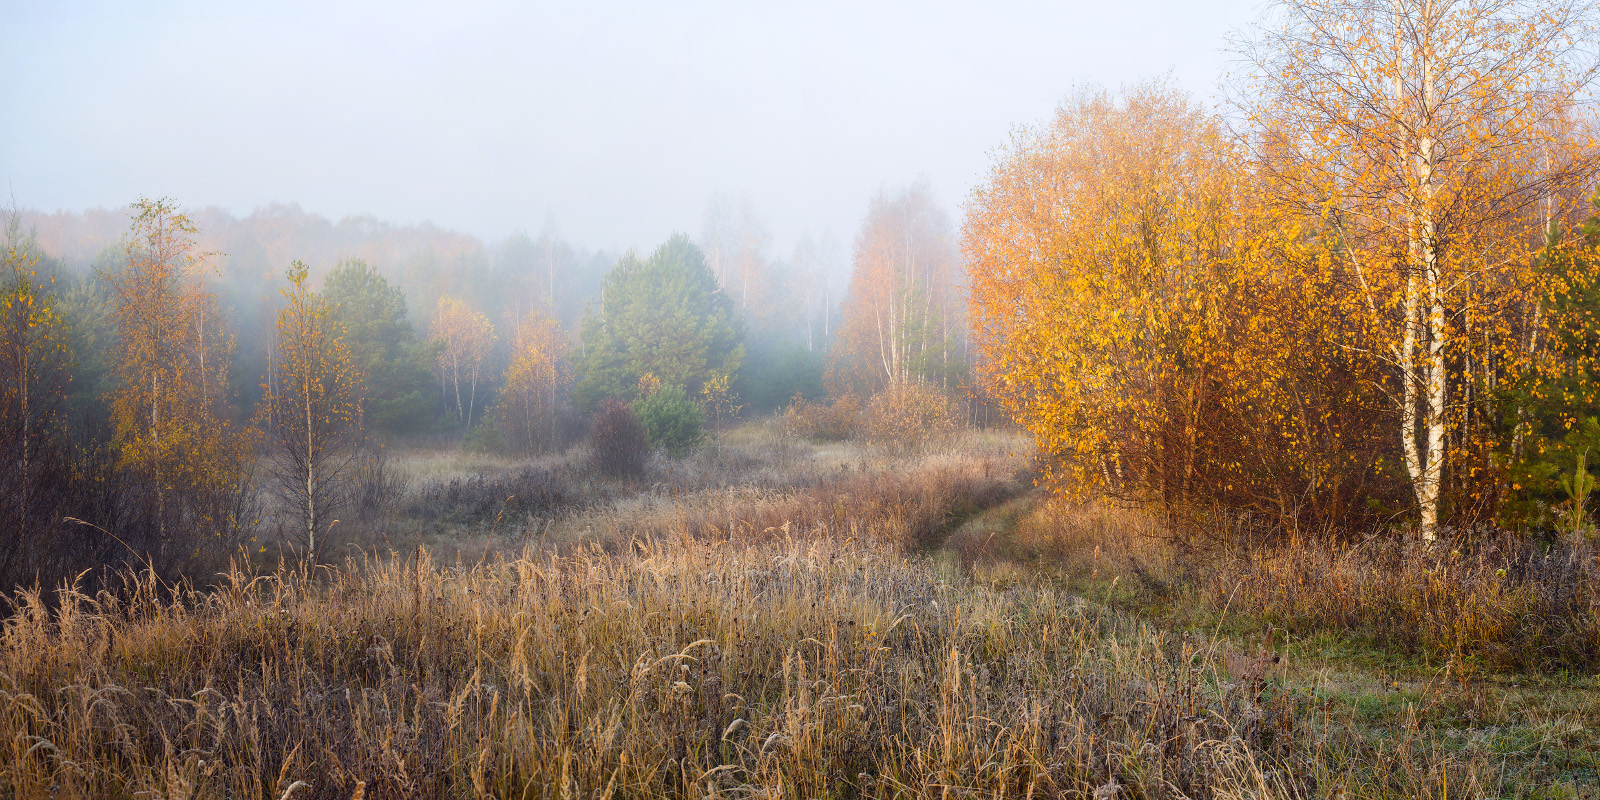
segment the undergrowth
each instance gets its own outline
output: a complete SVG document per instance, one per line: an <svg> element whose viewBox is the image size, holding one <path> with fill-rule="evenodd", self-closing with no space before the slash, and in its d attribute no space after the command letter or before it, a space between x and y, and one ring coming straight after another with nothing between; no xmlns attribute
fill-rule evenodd
<svg viewBox="0 0 1600 800"><path fill-rule="evenodd" d="M967 437L959 450L891 456L851 448L766 452L733 436L720 451L649 464L643 477L610 483L559 462L507 466L474 478L433 463L403 491L425 513L486 529L481 553L409 545L316 567L239 562L210 588L174 587L149 574L123 574L121 589L19 593L0 633L0 797L339 798L487 797L596 798L1212 798L1574 796L1597 781L1592 732L1600 706L1584 691L1523 674L1527 687L1495 688L1494 670L1593 670L1594 551L1544 550L1507 538L1432 548L1375 541L1205 548L1179 545L1148 516L1124 509L1058 507L1025 495L1015 441ZM1422 656L1422 668L1360 671L1307 663L1307 641L1329 635Z"/></svg>
<svg viewBox="0 0 1600 800"><path fill-rule="evenodd" d="M1018 561L1060 577L1079 590L1119 603L1123 608L1182 625L1208 625L1229 616L1300 635L1333 634L1437 664L1450 662L1504 672L1592 674L1600 663L1600 543L1580 539L1554 544L1505 532L1469 535L1427 543L1414 535L1379 535L1358 541L1311 537L1257 539L1246 534L1196 542L1174 538L1151 517L1135 510L1094 506L1059 506L1047 503L1019 518L999 541L980 542L970 536L954 546L968 564L993 558Z"/></svg>
<svg viewBox="0 0 1600 800"><path fill-rule="evenodd" d="M1359 735L1356 721L1318 712L1317 698L1292 682L1269 651L1239 652L1219 640L1162 632L1040 582L1000 590L941 574L929 561L869 535L798 538L775 531L738 540L688 536L632 543L615 554L595 546L563 556L534 553L472 566L440 566L424 551L347 563L318 581L292 569L259 576L235 570L217 591L167 594L142 577L123 595L64 593L54 609L35 593L22 595L0 643L0 794L17 797L768 797L1292 797L1373 788L1386 795L1482 794L1499 779L1491 760L1454 754L1420 729L1380 739Z"/></svg>

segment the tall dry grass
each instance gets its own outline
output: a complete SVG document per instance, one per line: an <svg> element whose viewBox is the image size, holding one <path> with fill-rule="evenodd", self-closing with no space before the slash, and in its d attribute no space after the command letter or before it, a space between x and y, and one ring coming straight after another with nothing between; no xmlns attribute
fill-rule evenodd
<svg viewBox="0 0 1600 800"><path fill-rule="evenodd" d="M1505 532L1489 532L1426 544L1414 535L1378 535L1359 541L1312 537L1261 537L1245 527L1200 543L1176 539L1151 516L1133 509L1099 506L1047 505L1020 518L999 544L985 551L976 540L955 543L968 564L995 558L1024 561L1057 575L1088 592L1115 579L1125 606L1140 608L1181 607L1251 619L1298 635L1328 633L1439 662L1469 663L1499 671L1591 674L1600 662L1600 542L1581 540L1552 543Z"/></svg>
<svg viewBox="0 0 1600 800"><path fill-rule="evenodd" d="M950 448L909 457L845 446L808 453L762 453L760 438L650 469L636 484L571 489L586 504L558 518L494 527L481 551L438 560L423 546L312 569L233 567L208 590L166 586L150 575L126 575L120 591L21 592L0 631L0 798L704 798L767 797L903 798L1406 797L1511 793L1527 773L1505 772L1505 755L1457 742L1416 720L1378 732L1358 704L1333 703L1319 678L1295 672L1272 646L1158 629L1117 608L1095 582L1111 573L1168 590L1169 604L1210 583L1133 512L1027 513L1014 440L968 436ZM457 493L475 520L488 514L473 503L533 474L510 464L482 485L445 472L408 491ZM1004 552L1037 565L1000 583L948 566L934 551L956 550L970 566ZM959 524L995 507L1019 509L1002 536Z"/></svg>
<svg viewBox="0 0 1600 800"><path fill-rule="evenodd" d="M1488 763L1454 757L1413 731L1378 740L1355 735L1351 722L1323 717L1267 651L1240 653L1207 638L1160 633L1039 582L1000 590L941 574L930 562L870 538L762 536L714 540L681 536L559 556L534 553L472 566L434 564L427 552L351 562L319 579L288 570L260 576L234 571L215 592L166 594L141 578L122 597L64 592L56 606L25 593L0 638L0 795L19 798L810 797L1298 797L1380 786L1383 794L1482 793L1497 777Z"/></svg>
<svg viewBox="0 0 1600 800"><path fill-rule="evenodd" d="M656 535L660 531L681 531L698 538L760 539L778 532L806 538L868 539L908 549L931 548L954 523L1023 489L1011 465L976 461L931 459L904 466L904 471L839 472L806 480L795 479L789 486L737 485L680 490L665 485L658 491L636 495L561 521L545 542L612 543Z"/></svg>
<svg viewBox="0 0 1600 800"><path fill-rule="evenodd" d="M1000 498L1032 486L1025 470L1028 444L1015 434L969 431L949 439L943 446L910 453L855 443L814 444L785 441L779 423L768 421L726 431L715 447L706 447L685 458L652 457L642 478L609 479L592 467L590 454L583 449L526 463L486 462L474 455L404 454L394 459L392 470L405 488L387 513L342 528L340 545L348 551L426 546L448 558L457 553L471 560L535 543L547 546L619 542L685 526L697 535L744 534L787 525L789 530L851 532L912 542L936 540L949 524Z"/></svg>
<svg viewBox="0 0 1600 800"><path fill-rule="evenodd" d="M1307 631L1334 631L1439 659L1468 659L1502 671L1592 673L1600 663L1600 545L1582 540L1553 545L1504 532L1429 545L1410 537L1377 537L1358 543L1304 540L1280 546L1239 547L1204 560L1202 591L1219 601L1284 627Z"/></svg>

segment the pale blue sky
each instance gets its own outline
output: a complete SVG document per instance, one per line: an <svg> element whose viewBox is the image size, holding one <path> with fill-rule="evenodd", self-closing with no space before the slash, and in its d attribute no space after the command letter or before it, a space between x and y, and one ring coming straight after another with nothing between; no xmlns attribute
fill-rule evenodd
<svg viewBox="0 0 1600 800"><path fill-rule="evenodd" d="M675 229L698 233L709 194L748 195L784 249L803 230L829 230L846 242L876 190L926 176L953 214L1013 125L1043 119L1076 84L1112 86L1164 74L1208 101L1229 66L1223 36L1255 19L1259 1L985 2L267 3L0 1L0 176L21 206L47 210L121 206L139 195L172 195L188 206L220 205L241 214L272 201L291 201L333 218L365 212L396 222L430 221L496 239L521 228L536 233L550 210L569 239L595 247L650 246Z"/></svg>

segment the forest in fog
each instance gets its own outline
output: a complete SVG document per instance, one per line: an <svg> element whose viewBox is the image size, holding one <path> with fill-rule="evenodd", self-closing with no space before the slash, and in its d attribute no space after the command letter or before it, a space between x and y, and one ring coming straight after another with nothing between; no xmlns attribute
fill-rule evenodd
<svg viewBox="0 0 1600 800"><path fill-rule="evenodd" d="M428 225L398 226L370 218L347 218L336 223L290 205L266 207L240 220L219 209L183 209L198 231L194 241L207 266L196 275L226 314L236 343L230 374L243 410L256 402L289 263L305 261L312 285L323 288L330 273L354 266L368 270L382 287L400 292L407 332L398 335L425 342L434 334L441 299L459 300L497 329L483 374L492 376L482 397L487 407L508 360L518 320L537 309L575 337L586 311L600 300L603 279L623 254L593 250L564 240L553 215L535 235L521 233L495 243ZM753 351L800 349L821 355L850 275L849 249L839 241L803 236L791 253L777 254L762 220L747 201L741 206L719 195L707 203L703 230L689 232L720 283L733 285L743 308L757 308L752 328L762 332L746 344ZM10 236L35 259L38 276L70 286L62 313L81 315L90 297L102 299L101 279L126 260L131 217L123 209L56 213L18 212ZM432 406L403 421L403 430L426 433L445 426L441 397L431 395ZM419 352L415 366L431 373L435 365ZM384 429L391 434L402 430L398 423ZM84 363L91 372L104 364Z"/></svg>
<svg viewBox="0 0 1600 800"><path fill-rule="evenodd" d="M245 213L155 191L99 210L37 211L20 195L0 222L0 798L839 798L843 800L1600 798L1600 2L1589 0L1280 0L1218 44L1233 59L1214 96L1194 92L1176 71L1107 88L1041 67L1075 48L1122 48L1142 63L1196 35L1191 4L1135 3L1135 10L1012 8L733 7L694 1L690 19L621 20L515 8L386 30L417 47L357 81L402 96L332 90L338 102L431 125L452 102L473 108L462 131L333 123L317 134L360 142L292 154L359 161L394 140L428 177L408 200L478 233L270 204ZM550 215L482 237L542 193L571 193L579 227L656 232L633 248L593 248ZM625 67L556 59L576 87L499 83L535 33L557 57L567 36ZM1052 102L966 143L953 133L1041 75ZM759 189L685 212L681 189L741 171L790 177ZM247 71L239 84L300 98L347 64L329 58L301 74ZM383 204L386 183L306 169L305 193ZM301 167L237 146L240 172L266 184ZM540 148L566 134L584 180L563 186ZM836 43L849 70L774 54L832 52L812 41ZM395 80L415 56L423 75L473 73L469 81ZM99 186L56 159L64 195ZM257 21L218 14L195 28L252 31ZM480 124L522 101L530 124ZM282 125L276 93L262 91L263 118Z"/></svg>
<svg viewBox="0 0 1600 800"><path fill-rule="evenodd" d="M334 521L371 508L387 479L384 447L416 445L530 457L585 445L600 411L611 409L641 426L642 441L594 443L598 459L624 448L635 462L657 448L680 456L737 419L785 411L822 417L840 397L850 409L892 385L924 386L922 415L940 419L974 415L958 257L953 226L924 182L879 194L849 245L807 233L781 255L752 204L712 197L697 235L676 234L649 252L594 252L565 241L554 224L492 244L427 225L395 226L364 217L333 222L291 206L270 206L241 219L215 209L189 212L172 199L141 199L126 212L10 212L6 220L8 419L7 527L30 533L6 541L6 581L25 582L155 553L182 563L195 548L176 542L272 543L312 557Z"/></svg>

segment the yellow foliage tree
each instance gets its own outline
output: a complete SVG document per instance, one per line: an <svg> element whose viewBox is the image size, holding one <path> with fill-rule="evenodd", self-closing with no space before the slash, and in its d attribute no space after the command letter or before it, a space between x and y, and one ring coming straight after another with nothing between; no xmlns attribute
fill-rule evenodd
<svg viewBox="0 0 1600 800"><path fill-rule="evenodd" d="M701 405L711 422L713 437L718 436L724 419L734 417L742 408L738 395L732 388L732 379L730 373L724 371L714 373L706 379L701 388Z"/></svg>
<svg viewBox="0 0 1600 800"><path fill-rule="evenodd" d="M196 240L198 230L172 200L138 200L125 257L120 269L105 276L112 291L112 311L118 334L112 368L116 381L110 399L120 464L147 479L157 501L162 547L175 524L209 526L221 531L235 531L244 523L239 508L252 449L251 438L228 421L226 413L227 371L233 343L221 328L213 297L203 288L202 279L212 253L201 251Z"/></svg>
<svg viewBox="0 0 1600 800"><path fill-rule="evenodd" d="M268 377L262 404L278 494L298 512L304 534L302 542L307 560L314 564L333 521L332 512L348 496L350 469L361 446L359 373L344 339L344 332L327 303L307 289L308 267L296 260L287 272L291 287L282 292L288 304L278 315L276 334L269 354Z"/></svg>
<svg viewBox="0 0 1600 800"><path fill-rule="evenodd" d="M519 452L530 453L548 452L559 445L558 424L561 407L572 380L568 356L568 339L552 316L541 311L533 311L519 321L510 363L504 375L497 411L499 425L510 446Z"/></svg>
<svg viewBox="0 0 1600 800"><path fill-rule="evenodd" d="M1395 411L1395 432L1426 539L1440 523L1447 471L1455 470L1457 515L1492 513L1487 438L1498 425L1491 402L1497 383L1520 370L1536 348L1539 325L1534 267L1560 224L1572 221L1595 169L1595 150L1574 138L1569 114L1596 72L1590 49L1575 45L1594 36L1588 5L1572 0L1312 0L1278 3L1255 39L1240 45L1253 70L1245 89L1264 190L1307 224L1330 230L1329 251L1347 291L1330 298L1363 324L1358 337L1345 343L1382 359L1389 376L1382 384Z"/></svg>
<svg viewBox="0 0 1600 800"><path fill-rule="evenodd" d="M1172 512L1222 505L1254 509L1292 524L1338 512L1355 496L1370 443L1362 414L1368 366L1336 345L1344 321L1317 299L1331 279L1311 234L1280 226L1254 198L1249 172L1226 130L1182 94L1160 83L1135 86L1119 100L1102 91L1084 91L1064 104L1049 124L1020 132L970 200L962 243L970 273L973 337L984 382L1053 457L1048 475L1058 488L1078 495L1099 492L1154 502Z"/></svg>
<svg viewBox="0 0 1600 800"><path fill-rule="evenodd" d="M486 316L461 300L447 296L439 299L433 327L434 338L442 344L436 365L441 381L442 391L447 400L453 399L458 420L467 428L471 427L476 406L476 392L483 368L494 340L493 327ZM467 384L468 396L464 403L462 396L462 383Z"/></svg>

